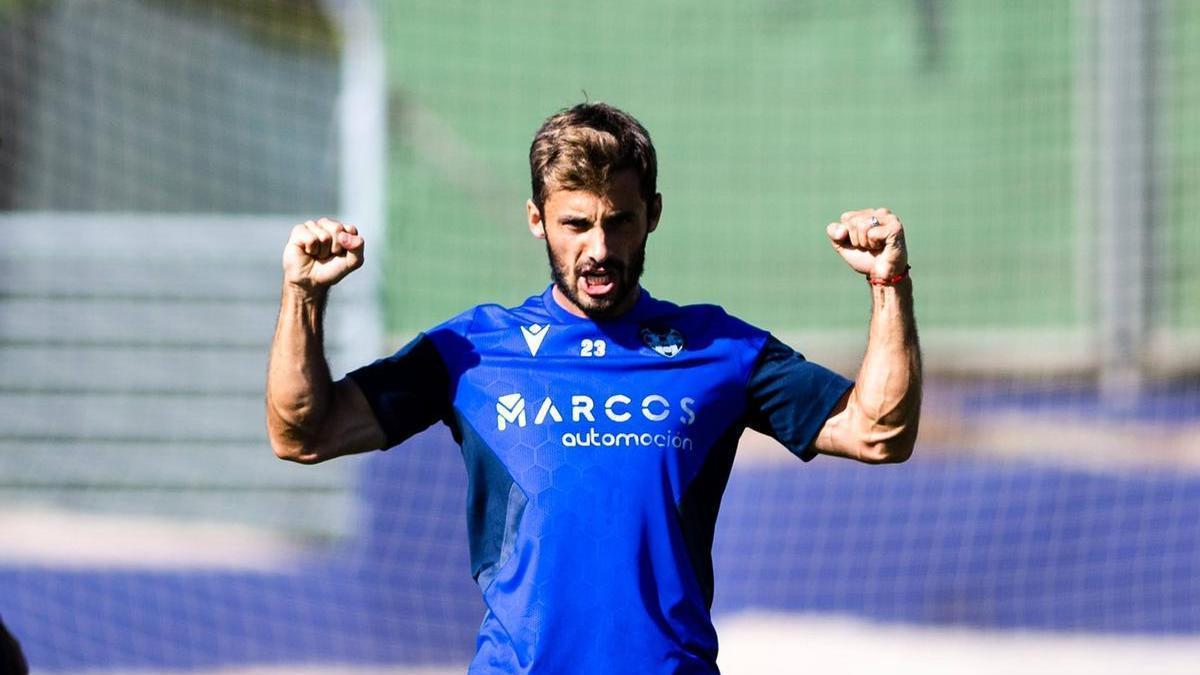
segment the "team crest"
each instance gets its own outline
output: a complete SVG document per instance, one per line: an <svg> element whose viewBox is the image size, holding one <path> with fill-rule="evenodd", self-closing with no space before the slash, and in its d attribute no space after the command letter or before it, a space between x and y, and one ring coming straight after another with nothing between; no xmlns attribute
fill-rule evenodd
<svg viewBox="0 0 1200 675"><path fill-rule="evenodd" d="M648 327L643 327L640 332L641 337L645 345L661 355L667 357L674 357L685 349L685 339L682 333L674 328L663 329Z"/></svg>

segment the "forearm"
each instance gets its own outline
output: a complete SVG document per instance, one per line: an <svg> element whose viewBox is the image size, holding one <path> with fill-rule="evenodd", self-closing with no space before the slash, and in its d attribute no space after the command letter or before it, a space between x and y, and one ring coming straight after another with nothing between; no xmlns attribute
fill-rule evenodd
<svg viewBox="0 0 1200 675"><path fill-rule="evenodd" d="M273 445L280 456L292 453L314 438L331 406L332 382L323 349L323 312L328 290L301 291L285 283L281 296L281 305L275 335L270 352L267 386L267 407L268 429Z"/></svg>
<svg viewBox="0 0 1200 675"><path fill-rule="evenodd" d="M861 437L872 450L873 458L879 461L902 461L910 455L916 438L921 402L921 358L913 308L912 280L907 278L893 285L871 286L872 309L867 348L853 392L860 415Z"/></svg>

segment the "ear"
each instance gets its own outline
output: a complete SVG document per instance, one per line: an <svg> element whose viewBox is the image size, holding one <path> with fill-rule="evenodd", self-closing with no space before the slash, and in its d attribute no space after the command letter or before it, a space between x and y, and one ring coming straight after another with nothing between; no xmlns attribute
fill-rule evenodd
<svg viewBox="0 0 1200 675"><path fill-rule="evenodd" d="M546 238L545 227L541 212L533 201L530 198L526 203L528 226L531 233L535 238L542 239Z"/></svg>
<svg viewBox="0 0 1200 675"><path fill-rule="evenodd" d="M648 204L647 212L648 228L648 232L652 232L656 230L662 211L662 197L661 193L656 193L650 204Z"/></svg>

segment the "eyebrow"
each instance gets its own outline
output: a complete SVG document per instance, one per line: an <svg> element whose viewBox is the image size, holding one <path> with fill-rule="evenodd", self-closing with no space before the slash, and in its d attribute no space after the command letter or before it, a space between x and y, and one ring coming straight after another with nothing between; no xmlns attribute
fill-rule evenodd
<svg viewBox="0 0 1200 675"><path fill-rule="evenodd" d="M631 221L634 217L634 212L630 210L622 210L607 216L604 220L605 225L613 225L622 224ZM586 224L590 225L592 221L588 217L576 214L570 214L559 217L559 222L565 224Z"/></svg>

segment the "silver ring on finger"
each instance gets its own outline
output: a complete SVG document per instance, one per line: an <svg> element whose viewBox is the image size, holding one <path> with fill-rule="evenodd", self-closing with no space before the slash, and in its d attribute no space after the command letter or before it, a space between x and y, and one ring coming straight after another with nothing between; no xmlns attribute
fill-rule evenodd
<svg viewBox="0 0 1200 675"><path fill-rule="evenodd" d="M868 229L879 225L880 224L876 216L871 216L868 226Z"/></svg>

